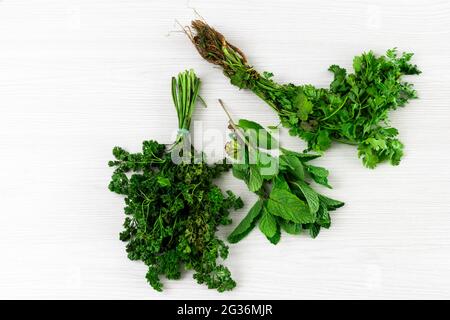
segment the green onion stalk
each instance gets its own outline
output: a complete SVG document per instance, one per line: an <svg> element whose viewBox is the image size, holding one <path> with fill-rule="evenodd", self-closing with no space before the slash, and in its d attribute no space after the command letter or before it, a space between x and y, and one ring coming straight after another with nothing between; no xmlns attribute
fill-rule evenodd
<svg viewBox="0 0 450 320"><path fill-rule="evenodd" d="M189 134L192 116L196 105L197 99L204 103L203 99L199 95L199 91L201 82L192 69L179 73L177 77L172 77L172 85L171 89L173 102L175 107L178 119L178 133L174 145L177 145L183 141Z"/></svg>

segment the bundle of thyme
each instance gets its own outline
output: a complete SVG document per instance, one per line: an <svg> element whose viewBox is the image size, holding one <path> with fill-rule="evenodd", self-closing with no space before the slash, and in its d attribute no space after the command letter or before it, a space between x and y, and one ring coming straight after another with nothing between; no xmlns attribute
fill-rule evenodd
<svg viewBox="0 0 450 320"><path fill-rule="evenodd" d="M402 80L402 75L412 75L420 73L416 65L411 64L412 53L397 54L396 49L389 49L385 56L377 56L370 51L354 58L353 63L354 73L348 74L346 70L334 64L329 69L335 76L329 88L317 88L311 85L277 84L272 78L274 74L266 72L260 74L248 63L243 51L229 43L223 35L201 20L195 20L185 31L202 57L213 64L220 66L233 85L250 90L263 100L278 113L282 125L288 128L291 135L299 136L307 142L309 150L322 152L328 149L334 141L357 146L359 155L366 167L373 168L380 162L387 161L394 165L398 165L403 154L403 144L397 139L398 131L389 125L389 112L405 105L409 100L418 97L412 85Z"/></svg>
<svg viewBox="0 0 450 320"><path fill-rule="evenodd" d="M228 254L228 248L223 241L216 236L217 226L231 223L229 211L243 206L243 202L230 191L224 193L212 180L229 169L230 165L222 163L209 165L202 161L203 155L190 147L188 133L193 112L198 96L200 81L192 70L180 73L177 78L172 78L172 89L173 101L178 114L179 133L174 145L168 146L152 140L143 142L142 153L130 153L119 146L113 149L114 160L108 165L115 168L109 187L111 191L125 196L125 215L124 229L120 235L120 239L127 243L126 248L129 259L143 261L148 267L146 278L154 289L161 291L163 286L160 279L161 274L170 279L180 279L182 268L194 270L194 277L198 283L204 283L210 288L216 289L220 292L234 288L236 284L232 278L228 268L218 263L219 258L225 259ZM173 158L181 155L183 162L174 164Z"/></svg>

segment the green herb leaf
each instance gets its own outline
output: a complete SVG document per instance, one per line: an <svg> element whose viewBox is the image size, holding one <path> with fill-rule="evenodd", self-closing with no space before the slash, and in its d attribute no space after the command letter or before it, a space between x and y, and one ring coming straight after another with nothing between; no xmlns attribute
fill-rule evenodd
<svg viewBox="0 0 450 320"><path fill-rule="evenodd" d="M305 176L304 169L304 168L299 158L294 155L290 155L289 154L285 155L281 155L280 158L280 162L288 166L293 175L298 179L303 180Z"/></svg>
<svg viewBox="0 0 450 320"><path fill-rule="evenodd" d="M170 180L167 178L160 176L158 176L157 179L158 183L163 187L166 187L171 185Z"/></svg>
<svg viewBox="0 0 450 320"><path fill-rule="evenodd" d="M303 92L303 91L300 87L297 95L294 96L292 104L293 104L294 109L298 110L298 117L302 120L306 120L308 119L308 115L312 112L313 106L313 105L308 99Z"/></svg>
<svg viewBox="0 0 450 320"><path fill-rule="evenodd" d="M277 225L277 229L276 230L275 235L267 239L272 243L272 244L277 245L281 238L281 232L280 227L281 226Z"/></svg>
<svg viewBox="0 0 450 320"><path fill-rule="evenodd" d="M326 228L327 229L330 227L331 223L331 218L329 214L329 212L326 206L322 203L321 202L317 215L317 224L318 224L322 227Z"/></svg>
<svg viewBox="0 0 450 320"><path fill-rule="evenodd" d="M312 214L314 214L318 211L319 207L319 200L318 193L316 192L308 185L303 181L299 181L295 183L301 191L303 194L307 202Z"/></svg>
<svg viewBox="0 0 450 320"><path fill-rule="evenodd" d="M263 127L259 124L255 122L249 120L243 119L239 119L238 126L244 130L246 134L250 136L250 137L257 146L258 148L269 149L273 149L278 147L278 143L276 139Z"/></svg>
<svg viewBox="0 0 450 320"><path fill-rule="evenodd" d="M274 189L276 189L290 191L289 185L288 184L285 179L283 175L279 175L274 179L273 188Z"/></svg>
<svg viewBox="0 0 450 320"><path fill-rule="evenodd" d="M281 124L289 129L289 133L305 140L308 145L308 149L322 152L328 149L333 141L358 146L358 155L366 167L373 168L381 162L388 161L393 165L398 165L403 155L403 144L392 136L386 135L384 131L389 120L390 112L404 106L412 99L418 98L412 84L403 80L403 75L416 75L421 73L416 65L411 63L412 53L399 54L395 48L387 50L386 55L375 55L371 50L353 58L353 73L337 65L331 65L328 70L333 73L333 79L328 88L320 88L310 85L280 84L273 81L273 74L268 72L258 73L245 58L242 52L226 40L224 36L202 21L196 20L191 23L196 41L193 42L201 56L208 61L223 68L224 74L230 78L232 83L240 88L247 88L264 101L279 115Z"/></svg>
<svg viewBox="0 0 450 320"><path fill-rule="evenodd" d="M259 167L256 165L250 165L250 174L248 186L250 191L254 192L259 190L261 187L263 183L263 179L260 173Z"/></svg>
<svg viewBox="0 0 450 320"><path fill-rule="evenodd" d="M277 223L276 218L269 213L265 207L263 207L262 211L262 215L260 220L259 223L259 227L262 233L269 239L270 239L276 235L277 231Z"/></svg>
<svg viewBox="0 0 450 320"><path fill-rule="evenodd" d="M301 153L286 149L280 147L280 151L281 150L283 154L290 155L297 157L300 161L305 162L313 160L319 158L320 156L319 154L305 153Z"/></svg>
<svg viewBox="0 0 450 320"><path fill-rule="evenodd" d="M343 206L344 204L345 203L334 199L332 199L323 195L319 195L319 199L321 203L322 203L326 206L328 210L334 210Z"/></svg>
<svg viewBox="0 0 450 320"><path fill-rule="evenodd" d="M315 216L311 214L310 210L306 204L301 200L293 194L286 190L274 189L270 194L267 204L267 210L272 214L283 218L289 221L297 223L310 223L315 221Z"/></svg>
<svg viewBox="0 0 450 320"><path fill-rule="evenodd" d="M280 218L279 220L278 220L281 227L284 230L288 233L293 235L297 235L301 233L302 228L302 224L298 223L294 223Z"/></svg>
<svg viewBox="0 0 450 320"><path fill-rule="evenodd" d="M309 230L309 233L312 238L316 238L320 232L320 228L321 228L319 224L315 223L307 225L307 229Z"/></svg>
<svg viewBox="0 0 450 320"><path fill-rule="evenodd" d="M329 132L326 130L320 130L317 136L316 149L319 151L323 151L328 149L331 145L331 140L329 136Z"/></svg>
<svg viewBox="0 0 450 320"><path fill-rule="evenodd" d="M244 218L228 237L228 241L231 243L237 243L242 239L253 229L261 214L264 202L263 200L258 200L252 207Z"/></svg>
<svg viewBox="0 0 450 320"><path fill-rule="evenodd" d="M320 184L329 188L331 188L331 186L329 185L327 177L329 173L325 168L315 166L308 164L306 167L307 171L311 176L316 183Z"/></svg>
<svg viewBox="0 0 450 320"><path fill-rule="evenodd" d="M237 163L233 165L232 170L233 176L241 180L246 180L248 175L248 165L240 164Z"/></svg>

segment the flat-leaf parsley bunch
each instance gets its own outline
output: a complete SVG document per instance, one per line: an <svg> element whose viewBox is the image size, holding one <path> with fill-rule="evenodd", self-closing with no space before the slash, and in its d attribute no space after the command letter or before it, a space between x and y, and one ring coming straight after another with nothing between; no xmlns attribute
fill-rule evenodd
<svg viewBox="0 0 450 320"><path fill-rule="evenodd" d="M220 66L233 85L250 90L263 100L278 113L282 125L289 129L290 134L304 139L308 144L308 149L320 152L327 150L334 141L358 146L358 155L366 167L373 168L380 162L387 161L394 165L398 165L403 154L403 144L397 139L398 131L389 125L389 112L405 105L409 100L418 97L411 83L403 81L402 76L420 74L416 65L411 64L412 53L405 53L398 55L395 49L388 50L385 56L377 56L371 51L353 58L354 73L348 74L346 70L334 64L329 69L335 77L328 88L317 88L311 85L279 84L272 80L273 74L266 72L260 74L249 63L241 50L228 42L223 35L201 20L196 20L185 31L202 57L212 63Z"/></svg>

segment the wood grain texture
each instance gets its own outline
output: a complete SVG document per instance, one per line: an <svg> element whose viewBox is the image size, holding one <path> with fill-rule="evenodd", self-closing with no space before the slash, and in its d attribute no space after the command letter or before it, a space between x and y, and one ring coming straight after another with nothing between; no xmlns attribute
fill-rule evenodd
<svg viewBox="0 0 450 320"><path fill-rule="evenodd" d="M0 8L0 298L76 298L151 299L202 298L207 299L290 298L450 298L450 105L450 3L446 1L338 1L254 0L246 1L78 0L2 0ZM231 249L228 264L239 286L232 292L219 294L196 284L188 272L181 281L164 281L166 290L162 294L154 292L144 281L145 266L128 260L118 236L123 219L121 198L110 193L106 188L112 171L106 166L113 145L120 145L136 151L142 140L152 138L169 143L176 120L169 90L169 77L186 68L194 68L203 80L202 94L209 104L209 108L196 111L195 120L203 120L206 127L226 129L226 120L215 99L225 99L235 117L250 117L264 124L277 124L276 115L254 96L230 86L219 70L201 60L184 35L172 31L177 30L174 19L187 24L195 15L188 6L195 7L204 17L244 50L257 69L274 71L277 80L326 86L332 77L326 70L333 62L350 68L352 56L366 50L382 53L392 46L416 53L415 60L424 73L412 79L421 97L393 115L393 123L399 130L407 152L400 166L383 165L373 171L364 169L351 147L336 145L318 163L329 168L334 189L326 192L331 196L346 201L347 205L334 214L332 228L313 240L305 236L284 236L278 246L271 246L257 231ZM220 183L239 192L249 204L253 197L240 182L227 175ZM305 144L284 134L286 146L301 149ZM235 214L238 222L247 208ZM224 235L231 231L231 226L219 231Z"/></svg>

